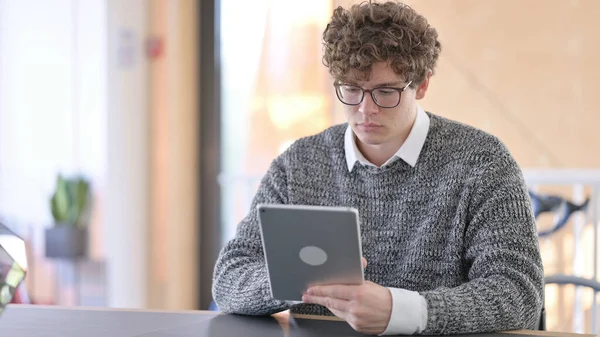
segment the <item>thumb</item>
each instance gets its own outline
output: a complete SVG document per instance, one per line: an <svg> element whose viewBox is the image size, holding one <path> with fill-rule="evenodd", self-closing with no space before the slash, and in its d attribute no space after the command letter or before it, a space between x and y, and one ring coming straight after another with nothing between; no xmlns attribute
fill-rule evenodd
<svg viewBox="0 0 600 337"><path fill-rule="evenodd" d="M363 270L364 269L367 267L367 262L366 258L362 257Z"/></svg>

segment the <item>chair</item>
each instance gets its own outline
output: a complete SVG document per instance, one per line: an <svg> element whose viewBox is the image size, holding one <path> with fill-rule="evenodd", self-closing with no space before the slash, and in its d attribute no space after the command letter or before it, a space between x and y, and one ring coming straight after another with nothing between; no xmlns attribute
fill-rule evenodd
<svg viewBox="0 0 600 337"><path fill-rule="evenodd" d="M559 231L565 226L572 215L577 212L586 212L591 199L589 197L581 204L576 204L562 197L554 195L539 195L529 190L529 195L531 199L532 205L534 212L534 217L537 219L540 214L543 213L550 212L555 214L555 221L550 229L541 231L537 234L540 238L549 236Z"/></svg>
<svg viewBox="0 0 600 337"><path fill-rule="evenodd" d="M219 310L215 302L213 301L212 300L209 306L209 309L207 310L212 311L219 311Z"/></svg>
<svg viewBox="0 0 600 337"><path fill-rule="evenodd" d="M546 285L550 284L565 285L572 285L576 286L585 287L593 290L595 297L600 291L600 283L594 280L584 278L576 276L562 274L548 275L544 280ZM542 308L542 311L539 325L538 330L546 330L545 308ZM593 329L596 330L597 328L597 317L593 317ZM592 331L595 333L598 331ZM595 300L594 303L595 306Z"/></svg>
<svg viewBox="0 0 600 337"><path fill-rule="evenodd" d="M547 330L546 329L546 315L545 306L542 306L540 317L538 325L538 330L543 331Z"/></svg>

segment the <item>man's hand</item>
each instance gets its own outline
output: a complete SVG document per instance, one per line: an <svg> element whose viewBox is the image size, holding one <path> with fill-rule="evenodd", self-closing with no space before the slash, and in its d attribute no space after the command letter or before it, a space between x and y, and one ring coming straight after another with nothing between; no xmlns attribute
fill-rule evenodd
<svg viewBox="0 0 600 337"><path fill-rule="evenodd" d="M380 334L384 332L388 325L390 319L392 308L392 297L390 291L386 288L366 280L364 284L356 286L339 285L315 286L308 288L302 299L304 303L310 303L322 305L328 308L332 313L348 322L354 330L368 334ZM366 260L363 261L366 267Z"/></svg>

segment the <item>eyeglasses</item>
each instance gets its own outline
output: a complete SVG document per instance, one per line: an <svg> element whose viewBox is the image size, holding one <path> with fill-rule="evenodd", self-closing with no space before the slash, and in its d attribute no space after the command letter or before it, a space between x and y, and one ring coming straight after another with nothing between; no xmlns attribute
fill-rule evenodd
<svg viewBox="0 0 600 337"><path fill-rule="evenodd" d="M358 105L363 101L365 93L370 93L373 100L379 107L386 108L394 108L400 103L401 93L407 89L412 82L411 80L403 88L387 87L379 87L371 90L367 90L358 86L339 83L334 83L334 85L338 99L344 104L354 106Z"/></svg>

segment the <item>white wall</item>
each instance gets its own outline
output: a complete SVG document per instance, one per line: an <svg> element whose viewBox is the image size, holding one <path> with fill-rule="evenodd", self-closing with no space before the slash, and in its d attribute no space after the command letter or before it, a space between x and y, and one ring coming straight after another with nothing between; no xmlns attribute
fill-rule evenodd
<svg viewBox="0 0 600 337"><path fill-rule="evenodd" d="M108 0L107 4L108 22L108 131L108 159L109 163L104 226L108 279L108 305L112 307L142 308L147 306L149 218L149 132L148 93L148 64L145 54L145 42L147 31L147 4L145 0Z"/></svg>
<svg viewBox="0 0 600 337"><path fill-rule="evenodd" d="M106 262L106 304L111 307L143 308L149 305L149 292L161 292L162 301L156 306L172 308L193 308L196 300L196 240L195 152L196 141L195 60L195 7L193 2L164 2L170 11L159 18L168 18L166 57L168 81L155 83L169 99L167 106L162 106L169 137L163 145L151 133L150 103L156 108L156 98L149 95L151 81L145 47L149 24L148 14L150 3L144 0L0 0L0 216L6 216L19 222L34 225L38 242L43 242L43 228L52 224L48 202L58 172L82 171L92 177L97 197L92 229L92 257ZM160 225L166 236L155 230L156 247L160 242L167 251L149 249L152 221L150 209L153 182L150 177L152 144L167 150L165 158L155 155L157 161L164 160L167 171L154 170L168 185L164 205L155 205L167 211L167 221ZM46 262L50 266L35 273L39 289L34 295L52 296L54 291L52 263ZM161 257L167 273L154 284L150 284L152 270L157 274L156 256Z"/></svg>
<svg viewBox="0 0 600 337"><path fill-rule="evenodd" d="M0 215L16 223L34 226L38 253L43 256L43 228L52 224L48 202L58 172L82 172L90 176L95 188L97 199L91 236L91 256L107 261L107 305L118 307L145 307L146 301L147 193L147 142L147 73L144 52L146 17L144 1L62 0L30 0L0 1ZM43 300L50 300L54 294L52 268L42 268L36 271L36 295Z"/></svg>
<svg viewBox="0 0 600 337"><path fill-rule="evenodd" d="M105 2L101 0L76 1L66 0L26 0L12 1L0 0L0 216L8 219L10 223L35 228L33 233L38 252L42 255L43 227L53 224L49 209L49 199L53 189L57 173L83 172L92 178L97 193L101 195L106 173L106 15ZM43 300L53 292L49 283L40 279L36 286L41 288L36 293ZM92 242L92 256L102 255L100 246ZM40 270L37 276L42 279L46 270ZM92 225L92 233L99 226Z"/></svg>

